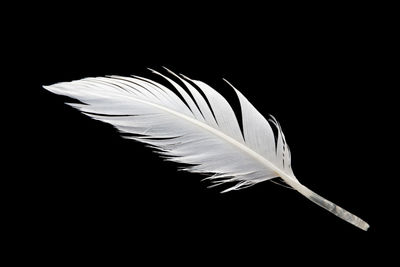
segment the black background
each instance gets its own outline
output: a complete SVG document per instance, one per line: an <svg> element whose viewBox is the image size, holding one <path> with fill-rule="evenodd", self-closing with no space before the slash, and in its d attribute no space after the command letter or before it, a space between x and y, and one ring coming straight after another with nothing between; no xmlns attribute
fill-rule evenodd
<svg viewBox="0 0 400 267"><path fill-rule="evenodd" d="M30 175L17 177L18 191L12 200L19 205L16 224L22 234L16 242L32 252L28 257L72 261L78 256L87 259L138 262L143 259L151 263L157 260L168 262L183 261L187 255L189 262L213 262L215 255L224 262L230 260L251 264L248 260L259 260L265 265L279 254L284 262L292 259L309 264L320 255L328 262L354 259L358 262L391 254L387 243L392 237L383 231L389 226L381 220L385 210L381 203L384 194L377 188L376 179L383 179L370 154L380 145L376 128L382 122L377 110L386 93L381 87L386 73L381 62L384 57L386 33L378 23L377 14L362 8L290 6L282 7L197 5L173 6L154 3L149 5L56 7L38 13L23 27L27 29L17 47L28 61L17 68L33 73L28 93L34 92L34 109L23 118L27 126L35 130L25 137L31 145L19 157L30 162L15 173L28 169ZM368 232L360 230L315 205L294 191L266 182L244 190L220 195L220 188L207 189L207 183L200 181L203 176L177 171L177 164L164 161L141 144L121 138L111 126L90 119L64 104L68 99L46 92L41 86L90 76L119 75L137 75L159 80L146 67L162 71L162 66L207 83L221 92L237 107L237 102L232 91L221 79L226 77L263 115L272 114L280 121L292 151L292 165L297 178L309 188L367 221L372 226Z"/></svg>

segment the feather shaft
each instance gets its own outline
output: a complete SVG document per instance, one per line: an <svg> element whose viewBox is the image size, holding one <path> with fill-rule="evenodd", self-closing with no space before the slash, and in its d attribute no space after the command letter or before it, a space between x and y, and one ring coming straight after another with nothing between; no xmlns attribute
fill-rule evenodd
<svg viewBox="0 0 400 267"><path fill-rule="evenodd" d="M325 209L342 219L348 222L365 231L367 231L370 225L360 218L326 199L317 194L298 182L294 182L290 179L286 179L282 173L281 178L293 188L314 203L321 207Z"/></svg>

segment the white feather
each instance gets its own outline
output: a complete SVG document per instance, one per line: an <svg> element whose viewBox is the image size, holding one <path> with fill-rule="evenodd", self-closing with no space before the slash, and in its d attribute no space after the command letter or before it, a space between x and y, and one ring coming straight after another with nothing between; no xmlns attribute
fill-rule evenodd
<svg viewBox="0 0 400 267"><path fill-rule="evenodd" d="M167 80L179 95L157 82L141 77L123 77L117 76L90 78L69 82L58 83L44 88L54 93L78 99L83 104L69 104L92 118L111 124L123 133L135 134L127 137L150 145L158 150L170 160L191 165L185 169L191 172L211 174L208 178L215 185L230 182L237 183L223 192L247 187L279 176L290 186L312 201L341 218L364 230L368 229L369 225L359 218L313 192L299 183L292 171L290 152L279 124L272 115L268 122L240 92L234 88L240 102L242 117L243 133L229 103L220 94L205 83L169 72L187 87L188 92L172 79L160 73L153 71ZM271 126L276 127L277 131L275 136Z"/></svg>

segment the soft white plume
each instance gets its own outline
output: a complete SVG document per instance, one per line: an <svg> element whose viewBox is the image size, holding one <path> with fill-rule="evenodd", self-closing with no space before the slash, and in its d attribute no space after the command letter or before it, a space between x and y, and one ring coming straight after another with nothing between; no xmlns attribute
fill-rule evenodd
<svg viewBox="0 0 400 267"><path fill-rule="evenodd" d="M290 186L312 201L343 219L364 230L368 229L368 224L359 218L318 195L302 185L294 176L291 166L291 154L280 126L273 116L267 121L242 94L234 88L241 105L243 133L229 102L215 90L203 82L191 79L182 75L177 75L169 71L172 77L153 71L167 80L177 93L157 82L137 76L129 77L112 76L108 77L88 78L75 81L58 83L44 88L54 93L77 99L83 104L68 104L94 119L111 124L121 132L132 134L126 137L152 146L170 160L191 165L185 169L191 172L211 174L208 178L215 185L228 182L236 182L233 186L223 191L224 192L250 186L279 176ZM182 81L186 88L180 86L176 80ZM272 127L276 128L276 136Z"/></svg>

